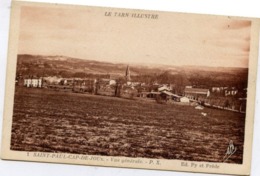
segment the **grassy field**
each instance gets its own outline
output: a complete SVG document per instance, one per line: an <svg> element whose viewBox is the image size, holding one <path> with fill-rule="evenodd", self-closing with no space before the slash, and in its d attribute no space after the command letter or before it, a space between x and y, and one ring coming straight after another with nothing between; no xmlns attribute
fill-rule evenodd
<svg viewBox="0 0 260 176"><path fill-rule="evenodd" d="M232 139L237 150L233 156L231 156L227 162L234 163L242 163L244 136L244 131L245 115L227 111L212 109L197 110L192 106L185 106L173 104L158 104L154 102L150 102L122 99L114 97L108 97L55 91L46 89L34 89L17 87L15 94L14 113L13 120L11 146L11 150L32 151L57 152L100 155L138 157L157 158L174 159L198 161L222 162L230 140ZM206 117L202 116L201 112L207 113Z"/></svg>

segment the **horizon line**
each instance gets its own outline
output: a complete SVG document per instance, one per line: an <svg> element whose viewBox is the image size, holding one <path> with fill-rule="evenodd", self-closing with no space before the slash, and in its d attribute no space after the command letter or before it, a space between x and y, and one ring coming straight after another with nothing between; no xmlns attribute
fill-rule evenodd
<svg viewBox="0 0 260 176"><path fill-rule="evenodd" d="M113 62L109 61L105 61L90 59L84 59L72 56L58 55L50 55L32 54L26 54L22 53L24 54L17 54L17 56L20 55L40 56L47 57L66 57L72 59L76 59L86 61L91 61L103 63L119 64L130 65L137 65L139 64L141 66L151 66L156 67L156 65L158 66L175 67L201 67L218 68L230 68L245 69L249 69L249 67L233 66L218 66L200 65L177 65L169 64L167 65L163 64L159 64L151 62L147 64L148 63L136 62L119 62L115 61Z"/></svg>

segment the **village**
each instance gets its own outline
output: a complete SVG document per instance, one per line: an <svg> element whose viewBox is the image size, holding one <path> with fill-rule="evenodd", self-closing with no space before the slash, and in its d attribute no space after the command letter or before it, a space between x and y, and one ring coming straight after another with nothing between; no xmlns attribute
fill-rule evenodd
<svg viewBox="0 0 260 176"><path fill-rule="evenodd" d="M148 84L143 82L138 82L132 81L131 76L130 68L128 64L124 75L114 74L110 74L108 78L65 78L53 76L47 77L25 76L21 76L16 79L16 86L23 86L29 88L44 88L58 91L62 91L78 93L86 93L95 95L117 97L135 100L153 101L162 104L174 104L195 106L196 109L203 109L205 106L215 108L243 113L246 111L246 100L247 88L244 88L242 93L235 87L213 87L203 88L186 85L181 93L175 93L174 88L174 84L168 83L159 84L159 83ZM239 93L243 97L236 97Z"/></svg>

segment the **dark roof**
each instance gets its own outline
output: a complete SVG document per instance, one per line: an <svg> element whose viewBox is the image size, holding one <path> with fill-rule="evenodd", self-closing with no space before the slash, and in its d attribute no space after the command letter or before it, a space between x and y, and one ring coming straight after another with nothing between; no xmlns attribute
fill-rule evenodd
<svg viewBox="0 0 260 176"><path fill-rule="evenodd" d="M160 95L162 93L158 92L149 92L149 94L155 94Z"/></svg>
<svg viewBox="0 0 260 176"><path fill-rule="evenodd" d="M33 76L24 76L24 79L41 79L41 77Z"/></svg>
<svg viewBox="0 0 260 176"><path fill-rule="evenodd" d="M206 89L194 88L185 88L184 92L187 93L192 93L203 94L207 94L209 90L210 89Z"/></svg>
<svg viewBox="0 0 260 176"><path fill-rule="evenodd" d="M178 98L179 98L181 97L177 95L172 93L173 92L166 91L162 91L162 93L167 94L165 95L172 96Z"/></svg>
<svg viewBox="0 0 260 176"><path fill-rule="evenodd" d="M238 89L233 87L230 87L225 90L229 91L238 91Z"/></svg>

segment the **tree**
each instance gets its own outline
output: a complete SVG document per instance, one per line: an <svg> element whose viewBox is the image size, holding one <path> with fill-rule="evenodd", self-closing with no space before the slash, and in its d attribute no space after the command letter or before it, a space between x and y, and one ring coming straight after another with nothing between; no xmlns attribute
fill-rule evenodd
<svg viewBox="0 0 260 176"><path fill-rule="evenodd" d="M226 99L224 103L224 108L228 108L230 105L230 103L228 99Z"/></svg>
<svg viewBox="0 0 260 176"><path fill-rule="evenodd" d="M120 79L119 77L116 81L115 92L115 96L120 97L121 90L123 86L123 84L127 83L126 82L126 79L120 77Z"/></svg>

